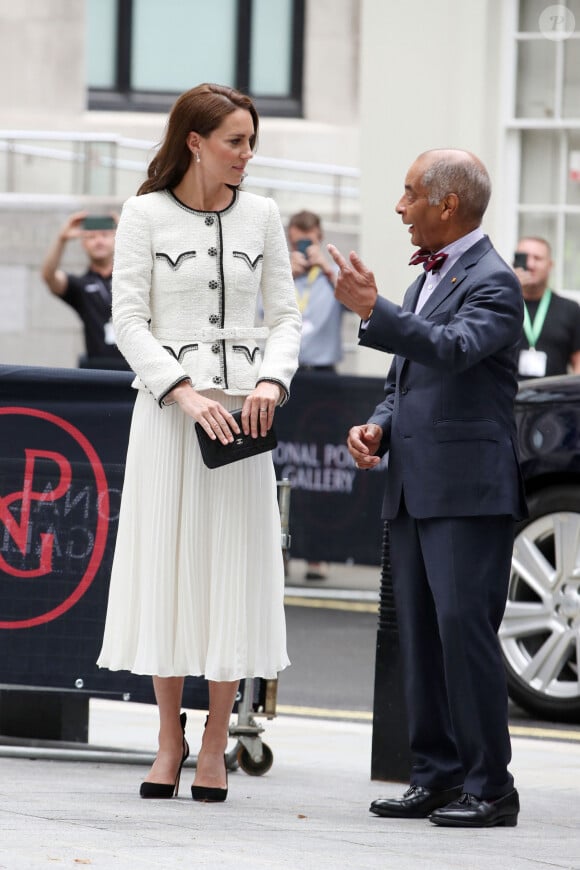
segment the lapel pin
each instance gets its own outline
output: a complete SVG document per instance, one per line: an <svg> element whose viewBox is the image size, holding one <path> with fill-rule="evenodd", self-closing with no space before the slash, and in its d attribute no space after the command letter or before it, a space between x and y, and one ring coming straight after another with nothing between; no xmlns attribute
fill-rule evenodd
<svg viewBox="0 0 580 870"><path fill-rule="evenodd" d="M455 278L457 277L453 277L451 280L451 283L455 283L457 279Z"/></svg>

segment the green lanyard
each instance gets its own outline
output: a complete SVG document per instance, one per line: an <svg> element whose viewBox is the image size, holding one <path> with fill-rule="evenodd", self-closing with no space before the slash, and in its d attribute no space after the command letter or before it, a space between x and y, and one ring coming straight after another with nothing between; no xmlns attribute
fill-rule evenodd
<svg viewBox="0 0 580 870"><path fill-rule="evenodd" d="M542 331L551 299L552 291L548 288L542 297L532 324L528 311L527 306L524 301L524 321L523 328L530 348L534 349Z"/></svg>

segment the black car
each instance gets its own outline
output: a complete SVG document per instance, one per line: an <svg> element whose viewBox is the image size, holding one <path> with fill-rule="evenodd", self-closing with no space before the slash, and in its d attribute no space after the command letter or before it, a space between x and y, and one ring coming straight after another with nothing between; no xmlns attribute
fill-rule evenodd
<svg viewBox="0 0 580 870"><path fill-rule="evenodd" d="M529 506L529 518L518 525L515 539L507 605L500 632L500 642L507 672L509 692L514 701L533 714L555 720L580 722L580 374L528 380L521 383L516 401L516 412L520 449L520 457Z"/></svg>

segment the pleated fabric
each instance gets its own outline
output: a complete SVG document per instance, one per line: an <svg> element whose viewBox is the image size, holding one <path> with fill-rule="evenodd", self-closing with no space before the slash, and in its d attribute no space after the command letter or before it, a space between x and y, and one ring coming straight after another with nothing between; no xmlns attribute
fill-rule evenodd
<svg viewBox="0 0 580 870"><path fill-rule="evenodd" d="M270 452L211 470L203 464L193 422L176 404L161 409L149 394L139 390L133 413L103 643L97 664L108 669L163 676L204 675L208 680L231 681L246 677L275 678L288 664L284 610L284 573L281 546L281 530L274 470ZM214 391L209 394L230 410L240 407L244 399Z"/></svg>

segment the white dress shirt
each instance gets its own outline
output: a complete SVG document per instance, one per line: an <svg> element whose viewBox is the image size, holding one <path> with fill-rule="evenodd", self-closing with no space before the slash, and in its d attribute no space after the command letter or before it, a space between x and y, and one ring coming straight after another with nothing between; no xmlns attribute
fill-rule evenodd
<svg viewBox="0 0 580 870"><path fill-rule="evenodd" d="M458 260L459 258L485 235L481 227L478 227L466 235L453 242L436 253L447 253L447 258L438 271L432 271L426 272L426 278L418 298L414 313L418 314L441 280L450 270Z"/></svg>

